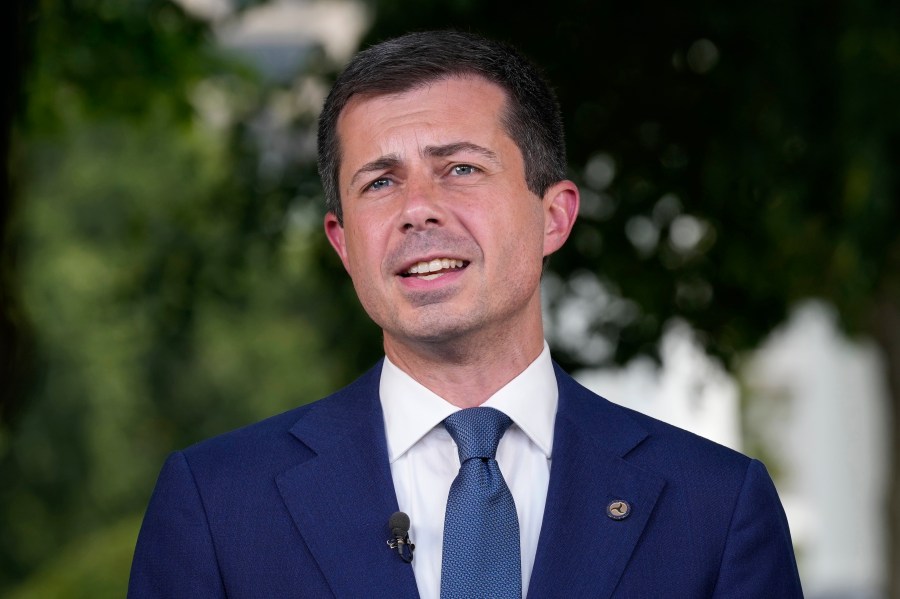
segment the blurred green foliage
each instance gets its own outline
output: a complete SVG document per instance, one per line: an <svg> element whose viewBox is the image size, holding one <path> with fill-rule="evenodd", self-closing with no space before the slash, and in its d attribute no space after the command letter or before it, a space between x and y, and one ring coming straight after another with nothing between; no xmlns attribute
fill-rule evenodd
<svg viewBox="0 0 900 599"><path fill-rule="evenodd" d="M43 0L30 15L32 54L24 82L26 102L14 125L11 163L17 197L7 231L15 256L16 296L28 327L23 327L25 367L16 382L21 395L3 409L0 437L0 593L21 597L123 597L138 521L166 452L323 396L354 373L355 348L333 351L340 338L341 303L314 266L327 258L311 240L320 228L319 190L311 162L279 171L260 167L265 140L255 132L281 89L262 81L253 70L218 49L208 28L168 1L98 2ZM314 121L313 114L299 114L293 125L300 136ZM221 105L228 109L224 117L212 109Z"/></svg>
<svg viewBox="0 0 900 599"><path fill-rule="evenodd" d="M7 595L7 599L94 599L100 597L123 597L131 562L131 558L141 521L140 517L132 517L80 537L77 544L71 546L49 559L23 584Z"/></svg>
<svg viewBox="0 0 900 599"><path fill-rule="evenodd" d="M0 595L16 597L122 597L137 525L166 452L322 396L362 371L379 353L379 333L360 311L350 284L320 233L321 197L310 151L285 156L279 140L310 141L316 109L307 106L276 114L297 95L296 82L270 83L218 47L211 29L166 0L39 0L31 9L23 108L16 116L10 164L16 200L7 227L8 280L14 282L24 367L0 415ZM524 6L507 0L440 2L370 1L375 18L369 42L412 30L453 26L510 41L542 66L559 91L569 138L571 173L583 190L583 209L571 243L552 259L546 278L550 338L556 358L571 369L656 353L656 341L672 317L689 320L712 351L732 361L779 323L794 300L817 295L833 301L850 331L874 333L888 357L895 399L900 393L900 296L900 221L897 177L900 155L900 5L882 0L738 4L706 2L550 2ZM314 53L297 80L326 82L338 66ZM564 307L579 299L594 310L575 332L563 322Z"/></svg>

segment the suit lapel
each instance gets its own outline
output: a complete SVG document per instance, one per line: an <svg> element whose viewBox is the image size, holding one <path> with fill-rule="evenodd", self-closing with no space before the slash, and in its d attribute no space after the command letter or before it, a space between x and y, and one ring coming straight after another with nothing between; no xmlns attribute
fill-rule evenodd
<svg viewBox="0 0 900 599"><path fill-rule="evenodd" d="M299 531L330 585L336 597L387 596L413 599L418 595L412 568L387 547L389 517L398 509L388 461L382 414L378 394L381 363L348 388L312 406L290 431L317 455L276 477L277 485Z"/></svg>
<svg viewBox="0 0 900 599"><path fill-rule="evenodd" d="M586 390L557 367L560 399L555 428L550 482L538 549L529 589L529 597L610 597L617 585L665 483L660 477L632 466L623 457L646 437L647 433L622 411ZM624 500L631 506L628 516L620 520L609 518L606 508L616 500Z"/></svg>

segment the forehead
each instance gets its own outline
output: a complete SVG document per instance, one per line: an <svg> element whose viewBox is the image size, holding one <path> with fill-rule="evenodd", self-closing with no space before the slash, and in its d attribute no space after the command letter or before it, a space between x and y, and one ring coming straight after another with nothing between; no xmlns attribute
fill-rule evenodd
<svg viewBox="0 0 900 599"><path fill-rule="evenodd" d="M499 85L479 75L466 73L426 80L399 91L359 93L348 99L339 116L339 122L348 113L364 104L371 109L389 110L401 108L405 101L414 103L436 91L438 96L447 99L447 95L454 97L480 97L487 101L494 100L500 108L504 108L508 93Z"/></svg>
<svg viewBox="0 0 900 599"><path fill-rule="evenodd" d="M338 118L337 130L343 162L355 158L360 151L382 153L414 150L412 142L443 143L475 140L459 138L475 137L485 142L500 135L506 137L502 118L506 109L507 94L500 86L478 76L463 76L435 80L398 93L354 96L348 102Z"/></svg>

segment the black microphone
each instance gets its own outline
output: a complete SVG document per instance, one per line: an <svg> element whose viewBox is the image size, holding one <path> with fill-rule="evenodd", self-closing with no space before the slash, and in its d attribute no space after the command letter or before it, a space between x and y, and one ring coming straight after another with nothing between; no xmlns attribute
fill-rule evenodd
<svg viewBox="0 0 900 599"><path fill-rule="evenodd" d="M406 563L411 563L415 546L410 540L408 534L410 526L410 519L408 515L399 511L393 514L389 519L388 526L391 532L392 538L387 541L388 546L392 549L396 549L401 559Z"/></svg>

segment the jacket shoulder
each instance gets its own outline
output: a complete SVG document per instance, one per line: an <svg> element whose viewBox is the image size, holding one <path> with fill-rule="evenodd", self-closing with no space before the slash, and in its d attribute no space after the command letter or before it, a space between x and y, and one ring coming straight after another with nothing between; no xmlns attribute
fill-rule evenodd
<svg viewBox="0 0 900 599"><path fill-rule="evenodd" d="M181 451L193 471L208 472L215 471L232 476L238 470L249 473L267 473L280 471L302 459L315 453L314 441L318 438L336 441L350 433L363 417L371 417L373 411L381 410L378 400L378 386L381 370L380 363L342 389L328 396L246 426L206 439ZM300 427L311 432L302 443L294 431Z"/></svg>
<svg viewBox="0 0 900 599"><path fill-rule="evenodd" d="M742 480L752 460L746 455L688 431L637 411L617 404L587 389L563 371L557 370L561 398L566 397L566 410L573 419L608 439L608 443L617 444L617 439L628 435L630 443L620 445L620 455L630 462L655 471L665 472L668 478L679 475L689 477L712 471L734 479L736 485Z"/></svg>

